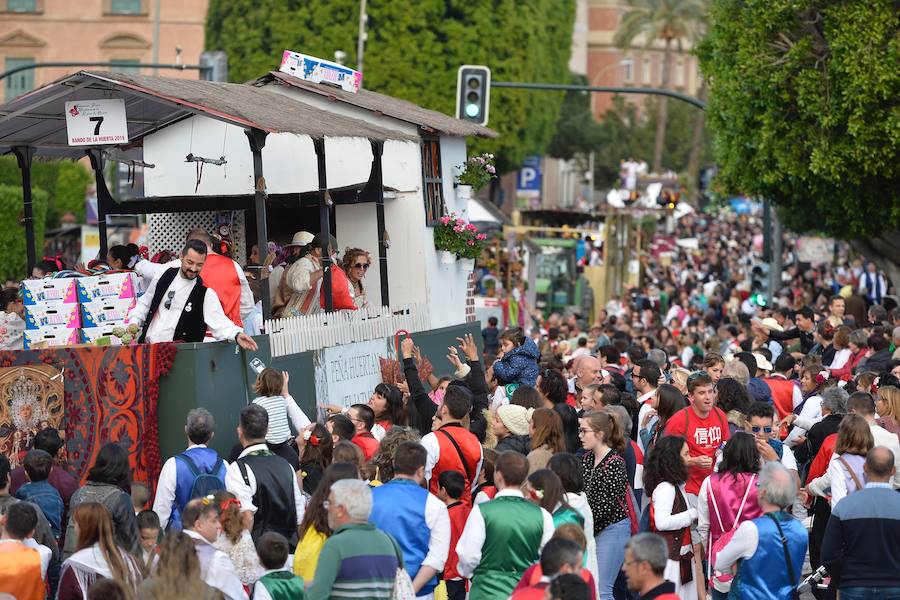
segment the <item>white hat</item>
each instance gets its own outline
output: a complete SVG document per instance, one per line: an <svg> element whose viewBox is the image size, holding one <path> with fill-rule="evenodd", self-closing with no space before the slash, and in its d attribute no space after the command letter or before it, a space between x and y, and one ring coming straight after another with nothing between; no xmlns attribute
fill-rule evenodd
<svg viewBox="0 0 900 600"><path fill-rule="evenodd" d="M530 430L529 423L533 409L528 409L522 406L509 404L500 406L497 410L497 416L510 433L514 435L528 435Z"/></svg>
<svg viewBox="0 0 900 600"><path fill-rule="evenodd" d="M314 235L308 232L304 231L297 231L294 235L290 244L286 244L285 247L294 246L305 246L309 244L314 239Z"/></svg>
<svg viewBox="0 0 900 600"><path fill-rule="evenodd" d="M752 354L756 362L758 370L768 371L772 371L773 367L769 361L762 354L756 353Z"/></svg>
<svg viewBox="0 0 900 600"><path fill-rule="evenodd" d="M760 323L760 327L767 330L772 331L783 332L784 330L782 326L778 324L778 323L775 319L771 317L763 318Z"/></svg>

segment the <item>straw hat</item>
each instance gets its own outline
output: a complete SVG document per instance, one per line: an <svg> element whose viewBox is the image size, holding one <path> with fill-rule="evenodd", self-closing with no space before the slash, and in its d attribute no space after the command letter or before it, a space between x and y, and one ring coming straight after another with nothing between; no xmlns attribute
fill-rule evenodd
<svg viewBox="0 0 900 600"><path fill-rule="evenodd" d="M285 245L285 247L296 246L305 246L312 242L314 235L308 232L304 231L299 231L294 234L291 243Z"/></svg>
<svg viewBox="0 0 900 600"><path fill-rule="evenodd" d="M782 332L784 331L783 327L772 317L768 317L763 319L760 323L760 327L769 331L773 331Z"/></svg>
<svg viewBox="0 0 900 600"><path fill-rule="evenodd" d="M753 353L752 357L753 356L756 361L757 367L759 370L768 371L772 371L773 367L764 355L757 353Z"/></svg>

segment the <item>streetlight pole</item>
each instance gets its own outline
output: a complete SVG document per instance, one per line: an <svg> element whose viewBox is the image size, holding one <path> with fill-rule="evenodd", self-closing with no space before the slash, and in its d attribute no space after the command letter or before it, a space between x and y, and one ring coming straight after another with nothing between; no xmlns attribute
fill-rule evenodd
<svg viewBox="0 0 900 600"><path fill-rule="evenodd" d="M360 0L359 22L357 51L357 64L356 68L359 72L363 73L363 63L365 44L367 35L366 30L366 26L368 17L366 13L366 0Z"/></svg>

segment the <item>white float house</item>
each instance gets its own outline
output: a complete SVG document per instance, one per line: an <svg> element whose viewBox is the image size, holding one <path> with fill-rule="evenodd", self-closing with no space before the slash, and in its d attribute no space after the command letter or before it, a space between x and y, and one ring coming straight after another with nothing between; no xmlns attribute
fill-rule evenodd
<svg viewBox="0 0 900 600"><path fill-rule="evenodd" d="M365 89L354 92L304 80L282 72L272 72L246 85L83 71L65 77L0 107L0 153L15 152L22 169L30 269L35 257L29 175L32 157L90 158L97 182L102 255L106 253L105 220L109 214L150 214L150 250L178 250L190 225L209 224L202 215L231 212L235 241L244 242L241 257L251 242L278 239L284 244L296 230L332 232L341 247L359 247L371 252L373 266L364 280L370 311L342 311L312 318L268 320L269 296L263 285L268 343L260 346L268 361L299 361L315 367L316 381L327 379L325 348L344 356L354 351L339 344L375 342L385 349L396 330L461 332L467 321L467 297L470 269L459 261L442 265L435 252L432 227L443 214L467 212L467 200L456 198L455 178L466 159L466 137L496 135L492 130ZM98 100L121 99L125 110L127 141L111 145L103 142L72 145L66 129L66 102ZM111 159L143 168L144 198L116 203L107 190L102 167Z"/></svg>

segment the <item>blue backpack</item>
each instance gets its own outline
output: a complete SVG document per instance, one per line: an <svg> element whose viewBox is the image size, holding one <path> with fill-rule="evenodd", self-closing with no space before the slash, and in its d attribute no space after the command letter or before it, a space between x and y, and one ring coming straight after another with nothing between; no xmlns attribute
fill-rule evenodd
<svg viewBox="0 0 900 600"><path fill-rule="evenodd" d="M214 495L217 491L225 489L223 481L219 479L218 475L223 466L223 462L220 457L213 466L210 472L205 472L201 471L193 460L186 453L176 455L176 459L181 459L189 469L194 479L188 499L189 503L192 499L202 498L210 495ZM179 506L179 511L183 512L185 506Z"/></svg>

